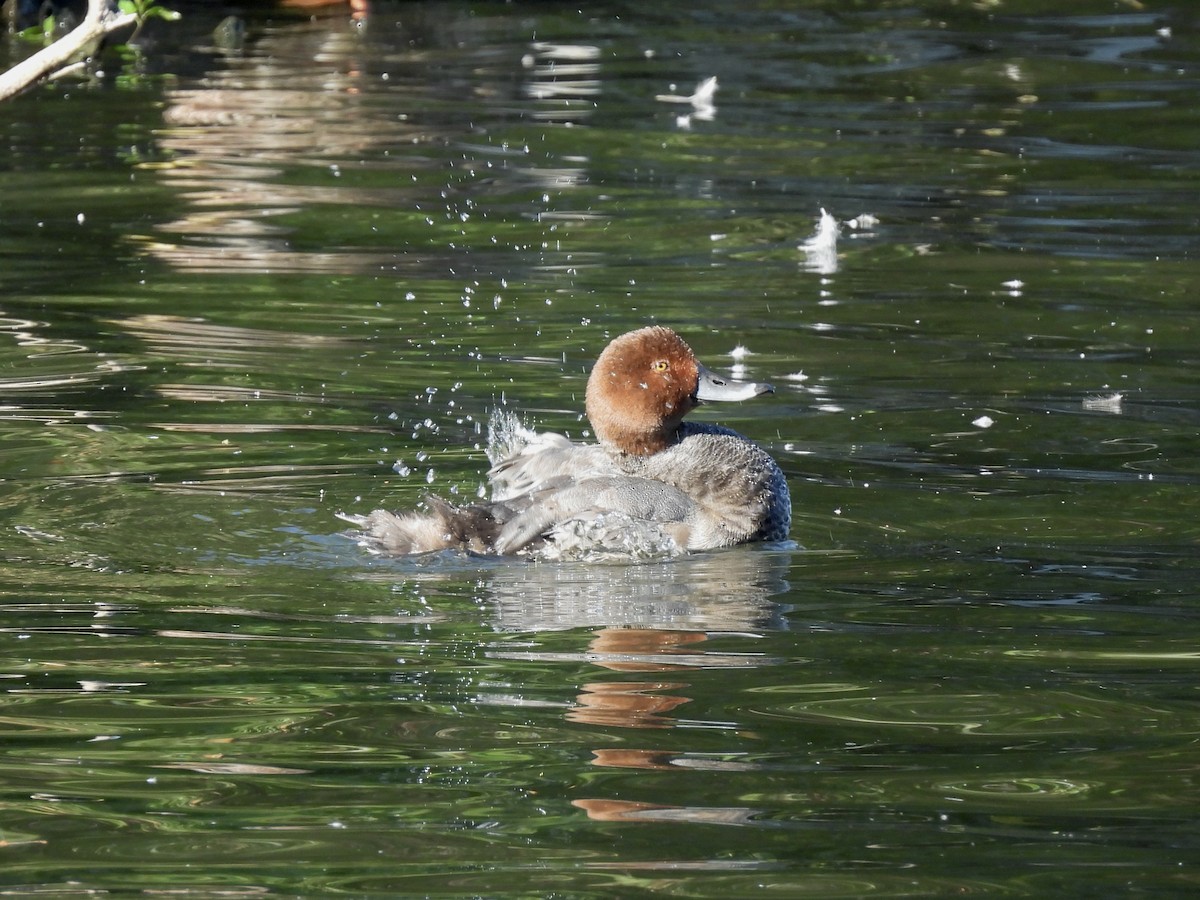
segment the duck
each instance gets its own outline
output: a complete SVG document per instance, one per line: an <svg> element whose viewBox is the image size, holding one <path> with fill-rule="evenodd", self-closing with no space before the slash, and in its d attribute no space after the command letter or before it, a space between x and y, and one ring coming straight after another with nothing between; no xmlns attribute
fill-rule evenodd
<svg viewBox="0 0 1200 900"><path fill-rule="evenodd" d="M425 497L423 509L405 512L377 509L366 515L337 514L357 527L348 535L373 554L403 556L449 550L502 557L525 556L549 559L604 553L635 556L659 556L713 550L751 542L786 542L790 532L791 504L787 481L776 461L763 449L731 428L684 419L701 404L717 401L744 401L775 391L770 384L723 379L702 365L684 339L668 326L652 325L617 336L600 352L587 381L585 409L596 442L578 443L560 434L528 430L507 408L494 413L489 424L490 499L459 505L433 495Z"/></svg>

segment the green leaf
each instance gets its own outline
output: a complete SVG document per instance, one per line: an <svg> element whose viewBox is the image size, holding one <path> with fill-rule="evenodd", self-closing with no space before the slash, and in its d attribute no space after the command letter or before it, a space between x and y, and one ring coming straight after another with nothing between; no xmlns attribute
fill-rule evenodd
<svg viewBox="0 0 1200 900"><path fill-rule="evenodd" d="M118 8L121 13L127 15L139 15L138 5L132 0L119 0L118 4Z"/></svg>

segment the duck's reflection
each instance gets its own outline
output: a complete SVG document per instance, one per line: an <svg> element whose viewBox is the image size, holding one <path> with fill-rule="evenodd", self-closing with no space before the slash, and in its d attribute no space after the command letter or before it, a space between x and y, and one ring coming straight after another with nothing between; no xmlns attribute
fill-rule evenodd
<svg viewBox="0 0 1200 900"><path fill-rule="evenodd" d="M566 716L569 721L592 724L631 727L668 727L672 722L667 714L679 706L690 701L687 697L658 692L686 689L686 682L647 681L643 682L589 682L582 685L575 706ZM643 632L644 636L657 634L653 632ZM602 751L597 751L598 759Z"/></svg>
<svg viewBox="0 0 1200 900"><path fill-rule="evenodd" d="M681 658L689 643L678 641L678 632L722 632L747 633L784 626L779 606L770 599L786 590L787 553L751 545L726 550L637 565L560 564L548 565L508 565L497 569L488 582L492 626L503 632L541 632L583 628L596 628L598 636L619 629L653 631L672 636L653 652L647 644L622 643L612 636L592 661L598 664L628 663L682 665L750 665L754 655L721 654L718 659L703 651Z"/></svg>
<svg viewBox="0 0 1200 900"><path fill-rule="evenodd" d="M753 817L762 811L747 807L687 807L612 799L572 800L572 805L585 811L590 819L600 821L665 823L684 821L694 823L732 825L742 826L761 823L755 822Z"/></svg>
<svg viewBox="0 0 1200 900"><path fill-rule="evenodd" d="M597 669L596 677L583 681L564 717L570 722L608 729L669 729L686 723L680 712L691 700L689 671L770 666L779 661L753 646L765 632L783 627L782 609L772 598L785 593L789 554L760 547L746 547L641 566L508 566L496 572L489 591L493 627L502 632L532 633L590 628L586 649L565 651L501 646L488 651L491 657L516 660L587 662ZM708 824L749 825L759 811L750 808L668 805L593 795L571 802L593 820L629 822L701 821ZM653 771L720 768L729 762L685 751L628 747L619 739L611 746L592 747L593 766ZM746 642L745 650L730 650L730 638ZM723 638L720 650L706 647L713 638Z"/></svg>
<svg viewBox="0 0 1200 900"><path fill-rule="evenodd" d="M605 672L647 674L645 679L595 677L582 683L565 717L570 722L614 728L665 729L678 725L677 711L690 702L688 671L716 668L742 668L774 665L777 660L751 646L763 631L782 627L781 609L771 598L786 591L787 554L754 547L740 548L643 566L611 567L515 566L499 571L491 586L493 626L504 632L541 632L583 627L592 628L585 650L565 652L527 649L493 649L489 655L503 659L585 661ZM597 747L592 749L594 766L659 770L679 765L674 752L623 747ZM603 797L575 801L591 818L618 819L685 815L686 810L623 804ZM712 638L737 636L749 644L743 652L709 649L705 645ZM743 819L753 811L727 810L736 819Z"/></svg>

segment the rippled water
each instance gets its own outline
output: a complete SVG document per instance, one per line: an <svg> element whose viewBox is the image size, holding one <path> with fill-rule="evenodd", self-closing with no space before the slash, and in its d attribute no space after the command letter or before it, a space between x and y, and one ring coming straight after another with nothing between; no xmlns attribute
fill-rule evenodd
<svg viewBox="0 0 1200 900"><path fill-rule="evenodd" d="M1197 175L1200 170L1200 23L1187 3L879 3L635 5L374 4L366 21L258 15L240 51L214 47L219 5L191 5L183 22L153 30L141 62L107 58L102 77L50 85L0 108L0 592L0 785L0 884L8 891L498 896L1188 893L1197 888L1200 438ZM542 427L579 435L586 369L609 336L652 320L677 327L710 366L777 384L775 396L697 414L744 431L779 458L792 484L795 549L753 547L638 565L524 564L449 555L413 560L373 560L339 534L334 512L413 506L427 490L472 497L483 479L486 417L506 403ZM680 102L706 78L716 75L714 104Z"/></svg>

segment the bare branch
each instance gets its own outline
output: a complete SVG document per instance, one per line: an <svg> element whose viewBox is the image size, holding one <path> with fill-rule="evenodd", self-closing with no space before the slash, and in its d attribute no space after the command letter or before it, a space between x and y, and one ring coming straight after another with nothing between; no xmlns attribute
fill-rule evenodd
<svg viewBox="0 0 1200 900"><path fill-rule="evenodd" d="M95 52L90 48L110 33L136 23L137 17L131 14L120 14L113 10L109 0L88 0L88 9L84 20L73 30L55 42L0 75L0 101L8 99L74 62L81 53Z"/></svg>

